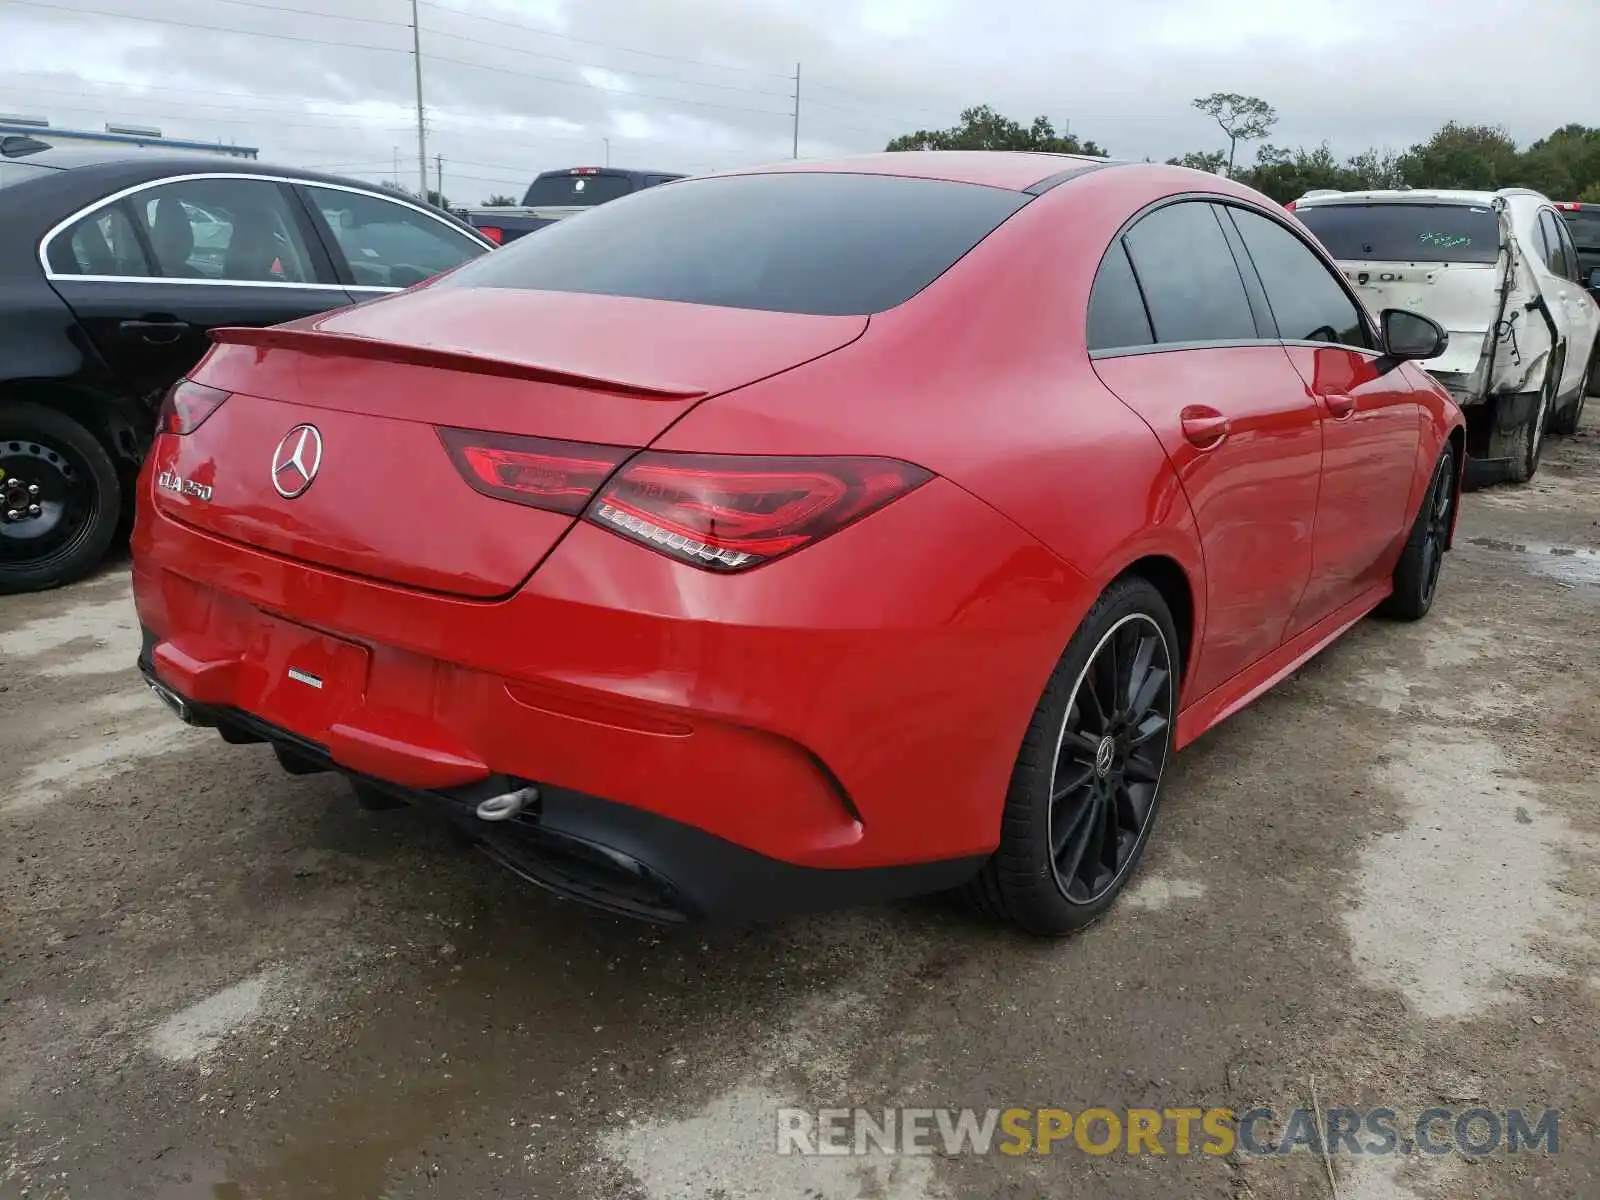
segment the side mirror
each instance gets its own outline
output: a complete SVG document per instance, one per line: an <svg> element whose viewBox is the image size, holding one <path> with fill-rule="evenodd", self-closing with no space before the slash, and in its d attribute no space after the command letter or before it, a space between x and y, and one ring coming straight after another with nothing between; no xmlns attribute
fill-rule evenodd
<svg viewBox="0 0 1600 1200"><path fill-rule="evenodd" d="M1587 288L1593 290L1600 290L1600 267L1591 269L1587 282Z"/></svg>
<svg viewBox="0 0 1600 1200"><path fill-rule="evenodd" d="M1399 309L1384 309L1380 316L1385 355L1394 361L1431 359L1445 352L1449 339L1448 333L1438 324L1426 316Z"/></svg>

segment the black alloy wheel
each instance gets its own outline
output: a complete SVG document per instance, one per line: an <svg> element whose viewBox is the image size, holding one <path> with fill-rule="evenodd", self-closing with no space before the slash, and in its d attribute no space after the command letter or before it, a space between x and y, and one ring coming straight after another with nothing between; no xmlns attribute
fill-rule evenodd
<svg viewBox="0 0 1600 1200"><path fill-rule="evenodd" d="M1393 590L1377 609L1380 615L1403 620L1418 620L1427 614L1434 601L1444 556L1448 548L1457 492L1458 476L1453 445L1447 442L1443 448L1393 575Z"/></svg>
<svg viewBox="0 0 1600 1200"><path fill-rule="evenodd" d="M1048 830L1052 872L1063 897L1075 905L1094 905L1116 885L1126 871L1149 823L1169 751L1174 689L1171 655L1164 632L1148 614L1134 613L1122 618L1102 638L1076 682L1059 737L1050 787Z"/></svg>
<svg viewBox="0 0 1600 1200"><path fill-rule="evenodd" d="M1421 599L1425 608L1432 605L1448 541L1455 482L1453 455L1447 446L1437 466L1421 515L1422 523Z"/></svg>
<svg viewBox="0 0 1600 1200"><path fill-rule="evenodd" d="M1025 730L1001 813L998 845L980 872L962 888L967 899L982 912L1037 936L1060 936L1084 928L1108 910L1130 877L1154 826L1168 760L1173 750L1182 666L1177 628L1164 592L1143 576L1127 575L1113 582L1088 610L1060 656Z"/></svg>

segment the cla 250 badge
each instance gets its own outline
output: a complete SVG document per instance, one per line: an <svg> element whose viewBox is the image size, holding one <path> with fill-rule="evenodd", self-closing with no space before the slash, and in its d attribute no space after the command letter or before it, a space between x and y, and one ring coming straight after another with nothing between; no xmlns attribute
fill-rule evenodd
<svg viewBox="0 0 1600 1200"><path fill-rule="evenodd" d="M156 481L158 487L176 494L193 497L201 501L208 502L212 499L212 486L182 478L170 470L165 470L158 475Z"/></svg>

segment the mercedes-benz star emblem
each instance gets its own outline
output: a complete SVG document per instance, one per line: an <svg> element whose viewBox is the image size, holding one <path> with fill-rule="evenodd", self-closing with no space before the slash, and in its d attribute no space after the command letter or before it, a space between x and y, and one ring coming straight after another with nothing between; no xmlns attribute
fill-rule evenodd
<svg viewBox="0 0 1600 1200"><path fill-rule="evenodd" d="M272 483L277 492L286 499L298 498L311 486L319 470L323 447L321 434L314 425L302 424L291 429L279 443L272 462Z"/></svg>
<svg viewBox="0 0 1600 1200"><path fill-rule="evenodd" d="M1114 764L1115 758L1115 743L1113 738L1107 736L1098 744L1095 760L1095 770L1097 775L1103 777L1109 774Z"/></svg>

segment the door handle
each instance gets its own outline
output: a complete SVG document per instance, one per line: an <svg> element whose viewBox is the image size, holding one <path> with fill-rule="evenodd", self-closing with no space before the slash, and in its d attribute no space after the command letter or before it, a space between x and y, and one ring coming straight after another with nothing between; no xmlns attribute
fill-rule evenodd
<svg viewBox="0 0 1600 1200"><path fill-rule="evenodd" d="M188 322L175 319L140 319L120 321L119 326L120 331L152 345L169 345L179 340L191 327Z"/></svg>
<svg viewBox="0 0 1600 1200"><path fill-rule="evenodd" d="M1220 412L1208 406L1192 405L1184 408L1180 414L1180 422L1184 436L1192 444L1201 449L1209 449L1221 443L1227 436L1230 430L1230 420Z"/></svg>
<svg viewBox="0 0 1600 1200"><path fill-rule="evenodd" d="M1326 393L1323 397L1331 416L1335 419L1341 420L1349 418L1356 411L1357 405L1356 399L1352 396L1338 393Z"/></svg>

